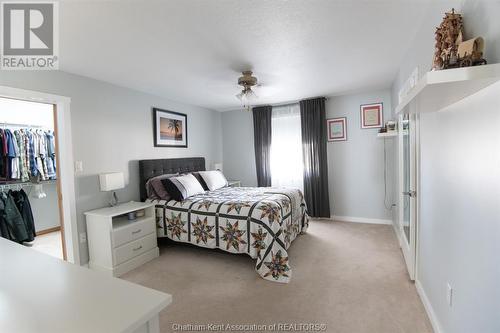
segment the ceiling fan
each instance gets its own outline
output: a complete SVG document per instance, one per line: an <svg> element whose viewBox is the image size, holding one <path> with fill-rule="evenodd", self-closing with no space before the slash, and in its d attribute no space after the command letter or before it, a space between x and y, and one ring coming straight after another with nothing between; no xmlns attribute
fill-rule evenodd
<svg viewBox="0 0 500 333"><path fill-rule="evenodd" d="M243 71L242 76L238 78L238 85L243 86L242 91L238 94L236 96L241 102L244 109L250 112L251 102L258 98L255 93L251 88L257 86L258 82L257 78L254 76L252 71Z"/></svg>

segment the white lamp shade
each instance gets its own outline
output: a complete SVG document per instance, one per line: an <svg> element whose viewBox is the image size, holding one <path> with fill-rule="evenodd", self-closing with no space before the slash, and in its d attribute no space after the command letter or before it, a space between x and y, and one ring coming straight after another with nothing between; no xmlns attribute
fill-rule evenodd
<svg viewBox="0 0 500 333"><path fill-rule="evenodd" d="M221 163L214 163L214 169L216 170L223 171L223 164Z"/></svg>
<svg viewBox="0 0 500 333"><path fill-rule="evenodd" d="M122 172L118 172L114 173L109 173L101 174L99 175L100 189L102 191L111 191L123 188L125 187L124 178L124 176Z"/></svg>

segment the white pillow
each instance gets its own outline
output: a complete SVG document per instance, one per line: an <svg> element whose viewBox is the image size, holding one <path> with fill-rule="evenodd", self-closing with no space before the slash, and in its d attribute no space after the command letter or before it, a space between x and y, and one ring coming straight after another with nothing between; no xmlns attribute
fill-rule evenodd
<svg viewBox="0 0 500 333"><path fill-rule="evenodd" d="M200 171L199 173L205 182L209 190L211 191L224 187L226 187L228 184L227 180L224 175L220 171L216 170L214 171Z"/></svg>
<svg viewBox="0 0 500 333"><path fill-rule="evenodd" d="M199 181L191 174L185 174L187 175L178 176L164 179L162 182L167 190L172 196L176 200L180 201L197 194L204 193L205 191Z"/></svg>

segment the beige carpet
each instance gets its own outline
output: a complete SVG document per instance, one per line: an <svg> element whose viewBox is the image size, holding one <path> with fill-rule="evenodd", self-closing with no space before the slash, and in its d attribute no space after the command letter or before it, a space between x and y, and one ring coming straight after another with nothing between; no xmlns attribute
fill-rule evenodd
<svg viewBox="0 0 500 333"><path fill-rule="evenodd" d="M254 271L254 262L249 256L228 254L179 244L160 243L161 256L151 262L123 276L127 280L172 294L174 302L160 314L161 332L172 332L172 324L263 324L286 323L312 323L327 324L327 332L362 333L420 333L433 332L413 283L409 281L399 247L391 226L323 221L312 221L308 233L297 238L289 249L290 263L293 270L292 281L287 285L264 281Z"/></svg>

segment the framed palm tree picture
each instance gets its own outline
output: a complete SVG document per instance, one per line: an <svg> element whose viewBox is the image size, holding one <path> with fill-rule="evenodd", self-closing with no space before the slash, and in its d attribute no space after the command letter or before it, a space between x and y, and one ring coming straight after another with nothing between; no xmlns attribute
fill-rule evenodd
<svg viewBox="0 0 500 333"><path fill-rule="evenodd" d="M153 108L154 130L154 147L174 147L187 148L187 115L185 114L170 111L157 108Z"/></svg>

